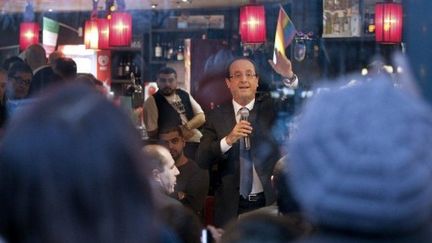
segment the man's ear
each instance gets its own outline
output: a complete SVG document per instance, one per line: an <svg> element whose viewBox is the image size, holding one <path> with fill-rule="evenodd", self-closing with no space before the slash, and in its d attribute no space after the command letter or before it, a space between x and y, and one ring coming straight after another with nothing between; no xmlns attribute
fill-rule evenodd
<svg viewBox="0 0 432 243"><path fill-rule="evenodd" d="M230 87L230 80L227 78L225 78L225 81L228 88Z"/></svg>
<svg viewBox="0 0 432 243"><path fill-rule="evenodd" d="M157 169L153 169L152 171L152 175L155 180L160 181L160 171Z"/></svg>

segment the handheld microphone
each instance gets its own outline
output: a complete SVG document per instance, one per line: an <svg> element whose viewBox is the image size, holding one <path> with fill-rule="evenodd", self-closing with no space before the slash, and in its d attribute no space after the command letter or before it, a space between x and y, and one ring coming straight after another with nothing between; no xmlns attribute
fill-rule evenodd
<svg viewBox="0 0 432 243"><path fill-rule="evenodd" d="M248 121L249 115L249 109L248 109L245 107L244 107L240 109L240 120L243 120ZM250 138L251 137L248 136L244 137L244 142L245 150L249 150L250 148Z"/></svg>

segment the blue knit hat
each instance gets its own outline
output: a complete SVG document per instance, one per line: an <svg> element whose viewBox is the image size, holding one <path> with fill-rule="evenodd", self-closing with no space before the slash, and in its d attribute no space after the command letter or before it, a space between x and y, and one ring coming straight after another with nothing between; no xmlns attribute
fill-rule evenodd
<svg viewBox="0 0 432 243"><path fill-rule="evenodd" d="M420 226L431 219L432 213L432 109L422 101L395 88L388 82L380 79L343 89L336 89L316 95L306 106L298 125L298 129L289 144L289 154L291 159L289 183L307 218L318 225L346 230L373 233L393 232L399 230L411 230Z"/></svg>

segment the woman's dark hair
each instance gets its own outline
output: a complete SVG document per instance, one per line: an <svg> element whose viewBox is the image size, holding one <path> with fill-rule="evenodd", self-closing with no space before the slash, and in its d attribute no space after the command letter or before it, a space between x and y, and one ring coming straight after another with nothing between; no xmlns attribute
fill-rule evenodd
<svg viewBox="0 0 432 243"><path fill-rule="evenodd" d="M70 84L43 98L27 110L12 118L10 125L5 132L0 148L0 234L9 242L154 242L157 233L154 218L154 209L151 190L147 173L143 178L142 171L149 171L141 160L145 160L141 153L139 136L128 116L104 97L87 85Z"/></svg>

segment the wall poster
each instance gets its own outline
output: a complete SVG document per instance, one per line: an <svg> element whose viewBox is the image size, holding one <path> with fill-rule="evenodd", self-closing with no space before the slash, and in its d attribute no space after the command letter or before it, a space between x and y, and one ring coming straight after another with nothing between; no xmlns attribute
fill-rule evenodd
<svg viewBox="0 0 432 243"><path fill-rule="evenodd" d="M359 0L323 0L323 38L359 37L361 34L361 17L359 9Z"/></svg>

